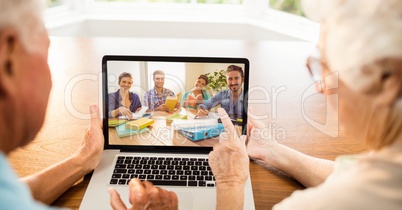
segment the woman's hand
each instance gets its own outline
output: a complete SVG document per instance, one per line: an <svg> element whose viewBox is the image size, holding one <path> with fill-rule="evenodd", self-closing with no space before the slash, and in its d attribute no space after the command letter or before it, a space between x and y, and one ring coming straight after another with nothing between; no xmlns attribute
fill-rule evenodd
<svg viewBox="0 0 402 210"><path fill-rule="evenodd" d="M128 109L125 107L122 106L118 108L119 112L122 116L125 116L129 119L133 118L132 117L132 112Z"/></svg>
<svg viewBox="0 0 402 210"><path fill-rule="evenodd" d="M215 144L212 151L209 155L209 162L217 183L217 185L223 185L227 184L231 185L238 185L243 187L248 177L249 173L249 157L248 157L245 143L246 141L246 135L239 137L237 134L233 124L230 119L226 112L223 108L219 108L218 113L220 117L225 128L225 132L220 135L219 143Z"/></svg>
<svg viewBox="0 0 402 210"><path fill-rule="evenodd" d="M251 114L252 108L250 107L248 111L248 134L247 151L249 156L254 159L263 161L274 167L281 169L281 159L285 159L279 155L279 151L283 151L284 146L276 142L271 135L273 133L269 129L267 125L266 125L261 121L257 120L253 118L253 114Z"/></svg>
<svg viewBox="0 0 402 210"><path fill-rule="evenodd" d="M216 179L217 195L217 203L216 210L239 210L243 209L244 203L244 190L245 184L249 175L249 160L246 149L245 143L246 139L246 135L239 137L237 134L233 124L223 108L219 108L218 112L226 131L220 135L219 143L215 144L212 151L209 155L209 164Z"/></svg>

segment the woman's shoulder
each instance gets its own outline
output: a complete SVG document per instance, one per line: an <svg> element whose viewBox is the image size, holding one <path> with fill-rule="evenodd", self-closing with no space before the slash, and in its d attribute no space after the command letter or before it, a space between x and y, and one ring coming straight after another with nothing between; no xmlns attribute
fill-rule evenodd
<svg viewBox="0 0 402 210"><path fill-rule="evenodd" d="M192 94L192 91L191 90L186 92L185 92L183 96L185 99L188 95Z"/></svg>
<svg viewBox="0 0 402 210"><path fill-rule="evenodd" d="M139 98L139 95L137 93L131 92L130 91L130 95L134 98Z"/></svg>
<svg viewBox="0 0 402 210"><path fill-rule="evenodd" d="M109 92L108 95L114 95L119 94L119 90L118 90L114 92Z"/></svg>
<svg viewBox="0 0 402 210"><path fill-rule="evenodd" d="M203 95L204 99L208 99L212 97L211 96L208 90L204 89L206 90L203 90Z"/></svg>
<svg viewBox="0 0 402 210"><path fill-rule="evenodd" d="M108 93L109 101L111 99L115 99L119 98L119 94L117 90L116 92L112 92Z"/></svg>
<svg viewBox="0 0 402 210"><path fill-rule="evenodd" d="M285 199L280 203L273 207L274 210L283 209L294 209L302 207L310 210L319 209L399 209L402 198L402 193L395 192L402 192L402 183L400 180L402 173L401 166L396 164L390 164L382 159L372 158L359 158L356 163L346 170L339 171L330 175L325 182L318 186L294 192L291 196Z"/></svg>

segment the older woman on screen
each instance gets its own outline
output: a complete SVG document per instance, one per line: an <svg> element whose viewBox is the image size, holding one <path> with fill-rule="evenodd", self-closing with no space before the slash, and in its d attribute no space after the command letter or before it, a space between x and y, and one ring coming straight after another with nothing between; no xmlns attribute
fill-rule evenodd
<svg viewBox="0 0 402 210"><path fill-rule="evenodd" d="M129 91L133 83L132 74L124 72L118 76L118 83L120 87L116 92L108 94L109 103L109 117L125 116L130 119L132 118L132 113L137 111L142 108L139 96L135 93Z"/></svg>
<svg viewBox="0 0 402 210"><path fill-rule="evenodd" d="M310 0L304 2L304 9L308 17L321 21L321 32L318 47L321 56L307 58L308 71L317 83L318 91L325 95L337 93L339 97L337 101L330 101L330 105L339 111L340 124L350 136L350 141L363 141L370 150L364 154L341 156L334 161L316 158L303 154L277 142L260 136L266 125L250 117L250 134L246 149L244 144L226 143L220 143L214 147L209 160L216 179L224 183L233 183L232 191L218 192L218 205L228 203L233 206L242 206L242 199L232 199L231 193L241 192L249 170L245 161L230 161L232 160L243 160L246 156L245 149L251 158L260 160L292 176L309 189L297 191L277 205L272 209L366 209L402 209L402 8L402 0ZM228 168L226 163L233 163ZM227 177L224 181L219 177Z"/></svg>

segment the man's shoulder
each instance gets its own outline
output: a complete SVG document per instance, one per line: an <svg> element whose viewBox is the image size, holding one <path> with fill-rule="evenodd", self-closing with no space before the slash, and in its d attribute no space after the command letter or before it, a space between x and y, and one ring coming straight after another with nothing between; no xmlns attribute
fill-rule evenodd
<svg viewBox="0 0 402 210"><path fill-rule="evenodd" d="M151 90L146 91L145 96L153 94L154 89L149 89Z"/></svg>
<svg viewBox="0 0 402 210"><path fill-rule="evenodd" d="M227 89L226 90L222 90L215 94L215 96L223 97L228 96L230 95L229 91L231 90Z"/></svg>
<svg viewBox="0 0 402 210"><path fill-rule="evenodd" d="M164 92L167 94L173 94L175 93L171 90L167 88L164 88Z"/></svg>
<svg viewBox="0 0 402 210"><path fill-rule="evenodd" d="M13 172L9 166L6 160L4 160L4 156L0 158L0 185L3 185L0 188L0 203L1 209L33 209L37 210L48 209L47 207L37 202L33 199L27 186L18 180L17 176Z"/></svg>

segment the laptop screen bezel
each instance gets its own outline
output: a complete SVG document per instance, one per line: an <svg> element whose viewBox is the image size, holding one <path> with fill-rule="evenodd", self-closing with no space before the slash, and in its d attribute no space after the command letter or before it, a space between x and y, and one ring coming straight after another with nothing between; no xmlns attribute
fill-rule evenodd
<svg viewBox="0 0 402 210"><path fill-rule="evenodd" d="M122 151L127 151L132 152L134 151L164 153L197 153L204 154L209 153L212 149L212 147L198 146L193 147L191 146L160 146L138 145L113 145L109 144L108 113L108 80L107 63L110 61L130 61L139 62L143 61L164 62L180 62L203 63L227 63L229 64L240 63L244 64L244 68L243 99L243 109L242 113L243 119L242 134L245 135L247 131L247 115L248 99L249 77L249 60L245 58L236 58L214 57L187 57L165 56L147 56L125 55L105 55L102 59L102 87L103 119L104 149L119 149Z"/></svg>

